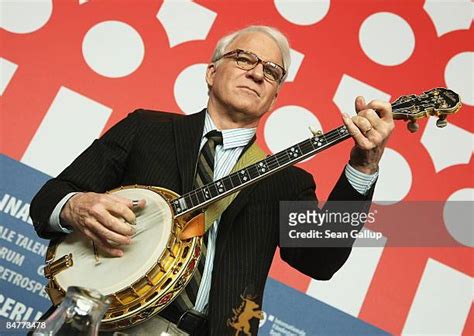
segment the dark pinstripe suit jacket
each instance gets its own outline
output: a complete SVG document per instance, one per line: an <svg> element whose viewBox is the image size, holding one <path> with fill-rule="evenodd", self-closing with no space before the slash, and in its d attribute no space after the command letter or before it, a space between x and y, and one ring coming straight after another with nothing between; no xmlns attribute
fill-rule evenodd
<svg viewBox="0 0 474 336"><path fill-rule="evenodd" d="M79 191L105 192L121 185L136 184L161 186L182 193L190 191L193 184L193 174L203 129L205 112L187 116L153 111L137 110L112 128L84 152L56 178L47 182L35 197L31 205L31 215L36 231L40 237L51 239L62 235L48 231L48 220L55 206L68 192ZM265 282L279 239L279 200L315 200L315 185L311 175L300 169L291 167L243 190L223 214L219 226L208 311L209 319L209 334L221 336L236 333L226 323L233 314L232 309L238 307L241 301L240 295L245 293L255 295L257 304L261 305ZM283 259L301 272L313 278L323 280L329 279L344 263L349 256L350 248L283 248L280 253ZM354 190L342 174L330 196L330 200L367 200L372 196L362 196ZM252 319L252 331L256 333L258 320Z"/></svg>

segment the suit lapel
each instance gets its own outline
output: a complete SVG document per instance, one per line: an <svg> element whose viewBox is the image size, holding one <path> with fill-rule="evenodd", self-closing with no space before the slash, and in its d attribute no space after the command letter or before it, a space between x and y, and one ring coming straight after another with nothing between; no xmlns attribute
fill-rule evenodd
<svg viewBox="0 0 474 336"><path fill-rule="evenodd" d="M203 130L206 110L204 108L201 112L184 117L176 119L174 123L174 129L175 141L177 152L177 159L182 185L181 193L185 193L192 190L195 167Z"/></svg>

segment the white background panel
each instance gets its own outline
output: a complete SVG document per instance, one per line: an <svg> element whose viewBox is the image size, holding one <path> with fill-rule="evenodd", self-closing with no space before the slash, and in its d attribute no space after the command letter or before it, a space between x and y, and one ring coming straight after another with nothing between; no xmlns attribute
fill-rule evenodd
<svg viewBox="0 0 474 336"><path fill-rule="evenodd" d="M472 303L474 286L473 279L467 275L429 258L407 318L402 335L461 335Z"/></svg>
<svg viewBox="0 0 474 336"><path fill-rule="evenodd" d="M334 95L333 100L336 105L339 109L341 113L346 113L352 116L356 115L355 108L355 97L359 96L359 95L364 97L367 103L374 99L390 101L391 96L388 94L364 82L345 74L342 77Z"/></svg>
<svg viewBox="0 0 474 336"><path fill-rule="evenodd" d="M310 284L307 291L307 294L345 312L356 317L358 316L378 264L383 251L382 245L385 245L386 239L380 240L380 247L354 247L349 258L341 269L328 281L323 281L311 280Z"/></svg>
<svg viewBox="0 0 474 336"><path fill-rule="evenodd" d="M0 95L4 95L3 94L12 78L14 74L18 67L18 65L10 61L0 57Z"/></svg>
<svg viewBox="0 0 474 336"><path fill-rule="evenodd" d="M68 165L95 139L100 135L109 117L112 110L108 107L101 104L67 88L61 87L35 134L23 156L21 162L52 176L56 176L60 172Z"/></svg>

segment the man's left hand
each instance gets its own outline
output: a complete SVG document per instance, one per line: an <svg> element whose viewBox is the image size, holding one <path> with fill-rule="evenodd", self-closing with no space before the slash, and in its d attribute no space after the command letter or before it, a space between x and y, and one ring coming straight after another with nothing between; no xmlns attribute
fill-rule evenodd
<svg viewBox="0 0 474 336"><path fill-rule="evenodd" d="M343 119L344 123L354 140L355 144L351 151L349 164L356 169L367 174L373 174L378 171L378 165L381 158L387 141L394 127L391 104L387 102L376 100L372 101L367 105L364 98L360 96L355 99L355 107L357 114L351 118L347 114L343 114Z"/></svg>

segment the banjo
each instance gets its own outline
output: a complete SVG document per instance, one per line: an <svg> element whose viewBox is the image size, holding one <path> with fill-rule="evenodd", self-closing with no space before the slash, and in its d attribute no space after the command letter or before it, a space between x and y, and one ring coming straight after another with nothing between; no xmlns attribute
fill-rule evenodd
<svg viewBox="0 0 474 336"><path fill-rule="evenodd" d="M136 185L122 187L108 192L129 199L146 199L146 207L136 213L136 232L133 237L134 244L123 246L124 254L121 258L108 257L100 254L90 240L75 232L67 235L64 240L51 242L46 254L45 276L49 279L46 290L55 306L62 301L69 286L77 286L95 289L110 298L111 303L102 320L101 330L111 331L133 326L145 321L159 312L172 302L183 290L192 277L200 258L202 239L200 235L186 233L187 228L205 223L202 209L215 202L279 171L351 137L345 125L323 134L312 130L312 137L244 168L227 176L182 195L160 187ZM419 95L402 96L392 103L393 118L407 121L407 127L412 132L416 132L418 128L417 120L428 116L438 116L437 127L446 127L448 115L456 113L461 107L460 98L454 91L443 88L436 88Z"/></svg>

